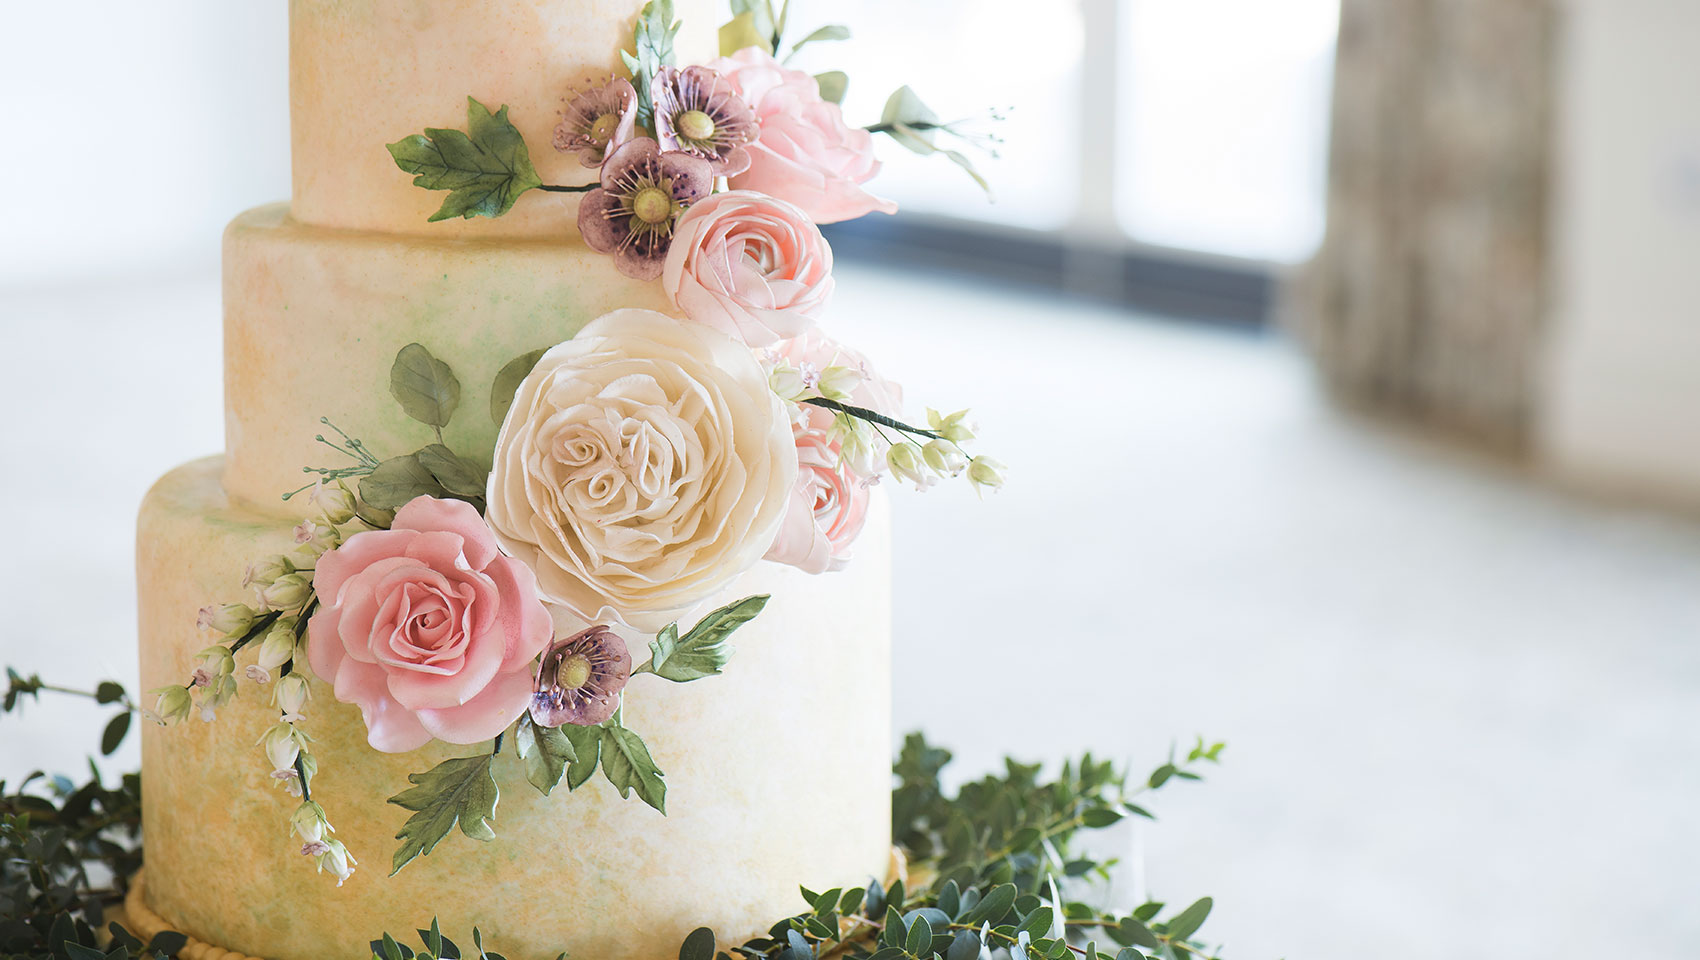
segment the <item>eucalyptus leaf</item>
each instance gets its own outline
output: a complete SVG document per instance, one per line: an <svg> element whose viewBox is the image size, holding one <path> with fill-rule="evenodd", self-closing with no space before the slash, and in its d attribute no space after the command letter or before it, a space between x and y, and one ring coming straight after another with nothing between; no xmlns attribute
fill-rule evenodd
<svg viewBox="0 0 1700 960"><path fill-rule="evenodd" d="M811 43L827 41L839 41L848 40L851 36L850 28L843 25L829 25L818 28L794 44L788 57L793 56L804 47Z"/></svg>
<svg viewBox="0 0 1700 960"><path fill-rule="evenodd" d="M101 681L96 688L96 702L100 704L107 704L117 702L123 699L125 695L125 691L122 685L112 681Z"/></svg>
<svg viewBox="0 0 1700 960"><path fill-rule="evenodd" d="M485 841L495 838L489 823L494 817L500 790L491 775L492 754L484 754L474 757L450 759L421 774L410 774L408 778L414 786L390 798L388 802L415 812L395 836L403 842L392 858L392 876L418 856L428 855L442 838L458 823L461 832L470 838Z"/></svg>
<svg viewBox="0 0 1700 960"><path fill-rule="evenodd" d="M771 0L730 0L730 8L735 18L742 16L750 17L752 27L758 39L757 44L770 54L776 54L779 29L779 19L775 14Z"/></svg>
<svg viewBox="0 0 1700 960"><path fill-rule="evenodd" d="M524 763L528 781L546 796L558 785L568 765L578 760L577 753L571 741L562 729L536 726L528 714L522 715L515 732L516 751Z"/></svg>
<svg viewBox="0 0 1700 960"><path fill-rule="evenodd" d="M712 929L705 927L699 927L690 933L681 946L678 956L679 960L714 960L716 940Z"/></svg>
<svg viewBox="0 0 1700 960"><path fill-rule="evenodd" d="M105 727L101 739L101 751L103 755L110 755L118 749L128 732L131 724L131 714L128 710L114 716Z"/></svg>
<svg viewBox="0 0 1700 960"><path fill-rule="evenodd" d="M508 411L512 405L519 386L548 349L540 348L521 355L505 364L495 377L492 386L490 408L493 421L499 427L503 425Z"/></svg>
<svg viewBox="0 0 1700 960"><path fill-rule="evenodd" d="M657 675L675 682L686 682L720 674L735 650L725 642L738 627L758 616L770 598L767 594L748 597L707 614L682 637L678 637L676 625L669 624L649 645L652 653L649 669Z"/></svg>
<svg viewBox="0 0 1700 960"><path fill-rule="evenodd" d="M815 75L820 95L823 100L841 105L847 92L849 77L845 72L835 70L820 73Z"/></svg>
<svg viewBox="0 0 1700 960"><path fill-rule="evenodd" d="M1213 906L1213 898L1205 897L1196 901L1176 916L1167 922L1166 931L1171 938L1184 940L1189 938L1203 925Z"/></svg>
<svg viewBox="0 0 1700 960"><path fill-rule="evenodd" d="M997 924L1008 912L1013 905L1017 894L1017 888L1012 883L1003 883L986 892L980 902L962 921L974 926L982 922Z"/></svg>
<svg viewBox="0 0 1700 960"><path fill-rule="evenodd" d="M662 779L664 775L655 764L646 745L636 733L622 726L607 726L602 728L601 764L605 776L625 799L634 788L642 800L665 815L665 784Z"/></svg>
<svg viewBox="0 0 1700 960"><path fill-rule="evenodd" d="M508 119L508 108L505 104L493 115L478 100L468 97L468 132L450 129L427 128L424 135L414 134L386 146L399 168L414 176L413 184L426 189L450 191L438 211L428 219L433 222L455 217L500 216L509 211L520 195L543 184L534 169L522 136Z"/></svg>
<svg viewBox="0 0 1700 960"><path fill-rule="evenodd" d="M932 929L927 919L921 916L915 916L910 922L905 944L905 952L915 957L927 957L931 954Z"/></svg>
<svg viewBox="0 0 1700 960"><path fill-rule="evenodd" d="M410 343L399 351L391 368L390 381L391 394L410 418L439 429L448 424L460 400L460 383L448 365L435 357L421 343Z"/></svg>
<svg viewBox="0 0 1700 960"><path fill-rule="evenodd" d="M419 496L441 497L447 492L429 469L422 464L417 456L410 454L385 461L359 481L359 495L364 503L381 510L394 511Z"/></svg>
<svg viewBox="0 0 1700 960"><path fill-rule="evenodd" d="M415 456L419 462L447 492L461 498L478 499L481 503L486 492L488 471L479 465L456 454L443 444L430 444L417 452Z"/></svg>

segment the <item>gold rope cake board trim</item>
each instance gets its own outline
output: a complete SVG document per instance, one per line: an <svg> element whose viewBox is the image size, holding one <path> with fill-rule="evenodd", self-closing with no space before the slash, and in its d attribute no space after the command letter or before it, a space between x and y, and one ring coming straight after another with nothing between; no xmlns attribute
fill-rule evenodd
<svg viewBox="0 0 1700 960"><path fill-rule="evenodd" d="M132 878L123 906L123 919L125 928L145 943L161 932L182 932L150 909L145 903L144 888L144 870L139 870ZM186 944L175 956L181 960L264 960L208 944L183 933L188 939ZM888 868L888 883L893 879L908 879L908 864L902 852L893 847Z"/></svg>

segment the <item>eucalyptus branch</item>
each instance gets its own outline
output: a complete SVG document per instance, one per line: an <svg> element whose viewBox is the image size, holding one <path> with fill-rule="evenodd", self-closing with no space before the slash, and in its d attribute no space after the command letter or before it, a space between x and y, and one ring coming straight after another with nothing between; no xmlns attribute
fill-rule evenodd
<svg viewBox="0 0 1700 960"><path fill-rule="evenodd" d="M850 416L880 426L888 427L910 435L924 437L930 439L943 439L939 433L910 425L867 408L844 403L824 397L809 397L798 402L817 406Z"/></svg>

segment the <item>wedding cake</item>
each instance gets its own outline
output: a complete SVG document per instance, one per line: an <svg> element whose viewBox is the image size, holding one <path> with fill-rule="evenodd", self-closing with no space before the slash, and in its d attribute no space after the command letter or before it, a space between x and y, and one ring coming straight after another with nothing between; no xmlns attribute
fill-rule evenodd
<svg viewBox="0 0 1700 960"><path fill-rule="evenodd" d="M291 0L290 45L293 199L238 215L223 238L226 453L174 469L146 497L138 532L141 676L158 701L143 740L145 867L131 900L131 924L189 935L188 956L359 957L384 929L479 927L511 957L663 958L699 925L741 938L791 910L799 887L886 875L889 851L890 552L882 476L921 485L956 473L995 487L996 464L960 452L971 433L959 414L908 427L898 395L853 349L826 339L816 321L851 328L829 311L831 256L815 224L891 207L859 186L875 173L866 132L841 120L829 76L811 77L773 61L779 31L749 2L729 24L708 0Z"/></svg>

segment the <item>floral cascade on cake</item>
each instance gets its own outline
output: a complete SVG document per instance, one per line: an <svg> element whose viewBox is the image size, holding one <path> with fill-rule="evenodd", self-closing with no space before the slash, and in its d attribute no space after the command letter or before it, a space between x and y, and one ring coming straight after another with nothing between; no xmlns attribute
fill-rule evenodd
<svg viewBox="0 0 1700 960"><path fill-rule="evenodd" d="M818 225L896 209L864 186L880 169L871 145L877 132L918 153L942 153L979 179L964 154L938 145L941 134L976 139L939 119L906 87L893 94L878 124L851 128L840 113L844 74L809 75L777 61L785 26L765 2L741 2L720 34L722 56L704 64L678 65L672 53L678 25L669 0L653 0L636 18L626 72L570 92L549 145L599 173L587 186L544 184L505 105L494 110L468 97L466 130L431 128L387 145L396 165L420 187L447 193L431 220L504 216L531 191L582 194L574 228L624 276L658 284L676 310L614 309L556 346L515 357L494 377L489 411L464 409L454 362L417 343L396 344L389 393L418 430L416 450L374 450L346 423L317 438L340 462L305 468L315 481L284 496L305 498L313 515L295 528L296 552L255 559L240 579L251 599L205 606L198 626L215 637L177 683L154 691L153 719L165 724L197 714L208 722L247 686L268 691L277 721L256 735L267 773L299 801L279 810L303 855L341 883L358 863L311 792L320 763L357 763L359 758L319 756L309 729L310 677L361 712L370 749L399 754L435 741L489 748L418 772L389 802L412 813L399 828L390 873L429 853L453 830L489 841L498 795L494 764L515 761L541 794L582 788L599 769L612 788L666 813L667 783L649 744L623 721L625 698L720 675L732 657L731 634L763 611L767 595L716 601L750 567L765 560L824 575L850 564L874 486L887 477L924 489L943 478L962 478L979 491L1002 486L1003 466L967 449L977 432L966 411L905 419L901 391L856 350L821 331L834 291L832 251ZM456 417L487 417L500 426L493 449L455 449L443 432ZM790 46L846 38L846 29L828 25ZM642 635L648 654L634 657L625 635Z"/></svg>

